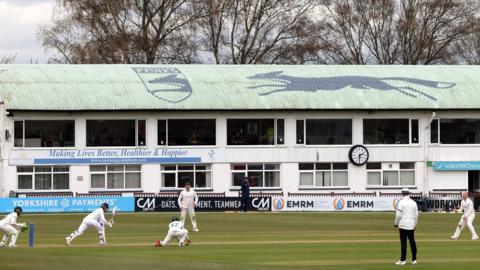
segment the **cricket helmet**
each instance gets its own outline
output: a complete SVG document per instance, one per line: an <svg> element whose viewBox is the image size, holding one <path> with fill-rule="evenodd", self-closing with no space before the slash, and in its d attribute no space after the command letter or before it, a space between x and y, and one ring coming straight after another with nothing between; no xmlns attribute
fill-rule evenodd
<svg viewBox="0 0 480 270"><path fill-rule="evenodd" d="M24 210L20 207L18 206L14 208L14 212L18 213L22 213L23 211Z"/></svg>
<svg viewBox="0 0 480 270"><path fill-rule="evenodd" d="M175 216L173 218L172 216L171 222L178 221L179 221L179 218Z"/></svg>
<svg viewBox="0 0 480 270"><path fill-rule="evenodd" d="M108 203L102 203L101 207L107 209L109 209L109 207Z"/></svg>

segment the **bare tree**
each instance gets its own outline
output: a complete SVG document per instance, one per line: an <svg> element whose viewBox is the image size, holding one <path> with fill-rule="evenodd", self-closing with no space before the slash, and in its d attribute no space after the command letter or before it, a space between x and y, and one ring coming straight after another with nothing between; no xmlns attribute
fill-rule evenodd
<svg viewBox="0 0 480 270"><path fill-rule="evenodd" d="M293 58L285 59L294 51L298 51L308 37L307 28L303 27L311 10L314 6L315 0L205 0L200 2L198 10L203 10L204 14L198 22L200 31L198 40L200 40L202 50L212 55L215 63L251 64L292 62Z"/></svg>
<svg viewBox="0 0 480 270"><path fill-rule="evenodd" d="M102 1L90 0L58 0L53 24L42 27L39 32L39 37L44 47L56 50L62 57L59 61L70 63L142 63L175 62L180 60L175 58L175 53L178 49L178 39L182 39L182 29L194 21L198 15L194 11L191 4L194 1L182 0L106 0Z"/></svg>
<svg viewBox="0 0 480 270"><path fill-rule="evenodd" d="M5 55L1 57L0 58L0 64L13 64L15 62L16 58L16 54L11 54L13 55Z"/></svg>
<svg viewBox="0 0 480 270"><path fill-rule="evenodd" d="M295 45L292 41L298 37L295 31L297 25L311 9L315 1L310 0L234 0L233 10L229 24L228 33L228 39L225 44L229 47L231 61L236 64L248 64L275 63L277 59L283 51L290 49L295 49Z"/></svg>
<svg viewBox="0 0 480 270"><path fill-rule="evenodd" d="M334 1L322 0L322 19L317 22L314 28L320 43L318 58L318 62L327 63L366 64L374 63L383 64L419 64L452 63L455 59L453 47L456 42L472 33L475 22L475 16L478 12L478 7L473 0L406 0L402 1L390 0L340 0Z"/></svg>
<svg viewBox="0 0 480 270"><path fill-rule="evenodd" d="M455 54L458 58L457 57L458 62L463 64L478 65L480 64L480 21L476 25L476 30L469 35L464 37L459 41L455 45Z"/></svg>

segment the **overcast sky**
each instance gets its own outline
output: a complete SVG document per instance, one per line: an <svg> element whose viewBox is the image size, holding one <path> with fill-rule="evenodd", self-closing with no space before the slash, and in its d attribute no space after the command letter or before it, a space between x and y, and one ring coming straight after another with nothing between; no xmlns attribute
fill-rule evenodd
<svg viewBox="0 0 480 270"><path fill-rule="evenodd" d="M49 57L45 52L37 38L36 33L39 26L50 22L55 0L0 0L0 57L6 55L17 54L16 63L28 63L31 61L42 63L46 63Z"/></svg>

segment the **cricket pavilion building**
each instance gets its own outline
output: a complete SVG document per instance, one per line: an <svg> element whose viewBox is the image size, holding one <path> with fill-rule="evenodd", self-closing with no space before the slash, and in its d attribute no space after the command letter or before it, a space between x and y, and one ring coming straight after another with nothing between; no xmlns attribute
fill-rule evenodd
<svg viewBox="0 0 480 270"><path fill-rule="evenodd" d="M480 66L271 66L171 65L2 65L0 69L0 142L1 146L0 197L27 194L56 194L119 193L123 194L175 192L189 182L197 191L237 195L244 177L248 175L252 192L291 193L395 193L405 186L418 193L439 192L480 191Z"/></svg>

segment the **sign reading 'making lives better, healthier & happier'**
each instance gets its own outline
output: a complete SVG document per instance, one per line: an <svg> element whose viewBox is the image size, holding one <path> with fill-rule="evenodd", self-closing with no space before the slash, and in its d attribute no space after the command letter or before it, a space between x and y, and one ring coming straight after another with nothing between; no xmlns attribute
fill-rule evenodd
<svg viewBox="0 0 480 270"><path fill-rule="evenodd" d="M125 148L123 149L60 149L38 150L12 150L10 154L9 161L9 165L26 165L59 164L134 164L161 163L187 163L214 162L221 159L221 152L216 149L207 148L199 149L165 148L150 149L144 148L139 148L131 149Z"/></svg>

